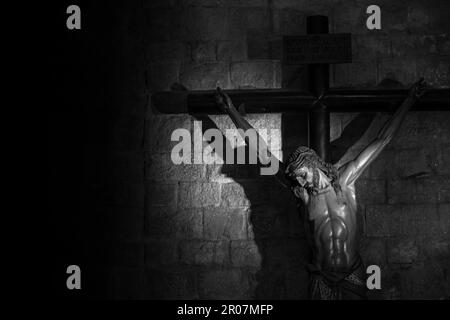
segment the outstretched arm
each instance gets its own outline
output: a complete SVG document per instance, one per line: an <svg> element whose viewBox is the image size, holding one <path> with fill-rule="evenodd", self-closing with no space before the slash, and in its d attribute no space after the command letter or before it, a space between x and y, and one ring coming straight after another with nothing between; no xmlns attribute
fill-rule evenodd
<svg viewBox="0 0 450 320"><path fill-rule="evenodd" d="M257 153L259 159L262 164L268 164L272 161L279 161L279 166L278 171L275 176L280 183L285 187L289 187L289 182L286 178L284 172L285 168L282 162L274 156L273 156L269 150L266 142L259 134L256 129L255 131L257 138L258 143L258 147L251 144L248 140L248 136L242 134L249 129L255 130L248 122L239 112L233 104L231 98L219 88L217 88L216 99L217 104L222 111L228 114L233 122L239 130L238 130L245 142L250 149L257 148L259 147L260 150L267 150L267 152L259 152L259 150L251 150Z"/></svg>
<svg viewBox="0 0 450 320"><path fill-rule="evenodd" d="M370 143L356 158L355 160L351 161L341 169L341 181L347 185L353 184L371 162L376 158L389 142L393 139L405 117L406 114L412 106L424 93L426 84L422 77L418 82L413 85L407 97L387 123L383 126L375 140Z"/></svg>

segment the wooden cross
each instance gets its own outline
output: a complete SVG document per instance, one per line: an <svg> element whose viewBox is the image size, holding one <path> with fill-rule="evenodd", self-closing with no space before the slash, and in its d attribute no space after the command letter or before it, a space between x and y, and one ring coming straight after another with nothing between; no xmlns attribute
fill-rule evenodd
<svg viewBox="0 0 450 320"><path fill-rule="evenodd" d="M330 112L393 112L407 96L408 90L382 90L378 89L354 90L329 89L329 63L351 62L351 51L350 34L328 35L328 18L324 16L309 16L307 20L307 30L308 36L292 37L284 37L284 63L308 63L308 84L309 92L281 89L241 90L228 90L226 92L237 106L245 102L246 113L289 113L308 112L310 147L315 150L322 159L329 161ZM152 96L152 103L161 113L220 114L215 102L215 90L201 91L156 92ZM411 109L418 111L450 111L450 89L429 89Z"/></svg>

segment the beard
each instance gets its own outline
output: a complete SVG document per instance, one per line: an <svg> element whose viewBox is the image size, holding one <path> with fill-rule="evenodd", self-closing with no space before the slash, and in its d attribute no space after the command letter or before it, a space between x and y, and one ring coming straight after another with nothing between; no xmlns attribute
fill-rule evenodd
<svg viewBox="0 0 450 320"><path fill-rule="evenodd" d="M318 170L313 170L313 175L312 184L305 185L304 188L308 193L310 195L314 195L318 193L319 189L319 182L320 176Z"/></svg>
<svg viewBox="0 0 450 320"><path fill-rule="evenodd" d="M303 190L304 191L305 190L309 196L312 196L317 194L319 190L319 182L320 176L317 170L313 170L313 175L312 184L305 184L304 186L296 185L293 190L295 195L299 198L303 200L304 196Z"/></svg>

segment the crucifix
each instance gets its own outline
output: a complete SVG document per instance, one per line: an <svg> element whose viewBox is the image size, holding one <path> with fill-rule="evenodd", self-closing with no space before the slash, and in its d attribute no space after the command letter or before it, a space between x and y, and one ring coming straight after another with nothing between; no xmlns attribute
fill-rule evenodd
<svg viewBox="0 0 450 320"><path fill-rule="evenodd" d="M441 110L450 111L450 89L428 89L425 94L425 85L422 79L409 90L341 90L329 88L329 63L351 62L350 34L328 35L328 19L324 16L312 16L307 19L307 36L295 37L284 37L284 62L309 63L309 92L282 89L213 91L181 92L165 92L155 93L152 97L153 103L158 110L164 113L214 114L219 112L228 114L239 129L247 130L252 128L232 103L245 103L246 112L259 113L283 113L308 112L309 146L300 146L290 156L286 162L281 164L276 176L281 183L292 191L298 201L301 214L305 222L307 237L314 256L308 267L310 274L309 290L311 299L366 299L366 291L365 270L357 248L356 213L355 181L393 138L409 110ZM395 111L373 141L366 146L356 158L342 165L337 166L330 163L329 141L330 125L330 112L375 112L377 111Z"/></svg>

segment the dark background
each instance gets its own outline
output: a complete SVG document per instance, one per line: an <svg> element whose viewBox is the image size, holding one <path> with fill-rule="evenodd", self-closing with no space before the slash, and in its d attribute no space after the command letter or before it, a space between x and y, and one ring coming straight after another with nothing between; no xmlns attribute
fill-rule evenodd
<svg viewBox="0 0 450 320"><path fill-rule="evenodd" d="M48 293L61 297L80 298L95 298L106 297L107 285L105 269L108 264L106 252L111 248L105 239L111 232L107 217L95 213L95 200L87 186L99 163L107 163L107 146L100 140L107 135L108 121L106 117L101 117L100 113L106 111L105 99L100 96L113 91L110 81L114 67L110 61L116 50L111 38L114 31L108 27L111 22L112 6L105 1L78 1L82 11L82 29L74 31L66 29L66 9L72 2L62 3L47 7L46 14L47 37L49 50L45 61L50 65L43 77L49 80L45 88L48 98L46 105L48 109L46 121L47 129L48 185L47 189L49 210L48 229L48 245L49 259L47 264L50 271L51 287ZM66 268L73 264L80 266L82 273L82 291L69 291L66 287Z"/></svg>
<svg viewBox="0 0 450 320"><path fill-rule="evenodd" d="M280 62L281 35L305 35L307 15L324 14L330 18L330 33L352 32L353 63L330 66L331 87L373 88L387 78L405 88L423 75L432 87L448 89L450 81L449 4L445 1L381 1L382 31L368 31L365 25L367 1L295 1L267 0L205 1L199 0L145 1L118 4L104 1L81 1L48 6L46 16L48 46L46 79L50 80L43 90L49 95L47 124L48 132L48 258L46 262L53 283L50 294L70 298L237 299L306 299L308 253L301 224L292 197L268 178L262 178L256 166L211 165L174 166L170 161L170 133L177 128L191 129L196 117L157 115L150 103L151 92L169 89L175 81L191 89L212 89L218 84L224 88L254 88L305 87L305 66L282 66ZM397 137L358 182L359 224L362 235L361 251L367 264L379 264L382 270L382 291L370 293L373 299L449 298L449 168L449 112L423 112L409 114ZM353 155L372 138L387 116L382 115L331 114L331 139L335 156L356 142ZM249 121L257 128L279 128L282 136L272 136L276 150L285 157L298 144L306 144L306 115L249 115ZM67 290L65 269L72 264L80 265L82 272L82 291ZM72 4L80 5L82 14L82 30L67 30L65 9ZM223 116L201 118L204 127L233 128L231 122ZM368 127L368 133L358 140Z"/></svg>

